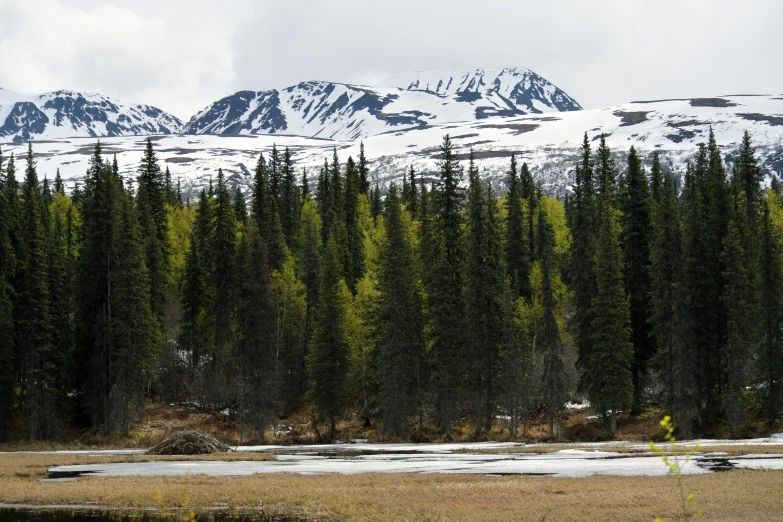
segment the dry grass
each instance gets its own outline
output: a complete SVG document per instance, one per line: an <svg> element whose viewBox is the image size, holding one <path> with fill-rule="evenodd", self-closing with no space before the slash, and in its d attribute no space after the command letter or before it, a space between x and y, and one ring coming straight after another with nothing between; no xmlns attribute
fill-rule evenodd
<svg viewBox="0 0 783 522"><path fill-rule="evenodd" d="M292 514L313 518L364 521L413 520L420 521L453 520L485 521L504 520L599 521L611 520L649 521L657 516L677 520L676 506L666 500L676 494L673 479L669 477L615 477L597 476L585 478L521 477L489 477L476 475L408 474L383 474L302 476L290 474L260 475L245 477L138 477L82 478L74 482L42 483L30 477L0 476L0 502L12 503L53 504L85 504L129 508L156 507L155 491L161 491L164 506L177 506L187 494L191 508L219 507L259 509L269 513ZM783 471L741 471L684 477L685 484L695 495L695 506L704 509L705 520L746 521L783 519Z"/></svg>
<svg viewBox="0 0 783 522"><path fill-rule="evenodd" d="M276 460L273 455L258 453L216 453L208 455L180 456L140 455L101 455L93 456L89 455L18 453L0 454L0 484L5 480L10 478L35 479L45 478L47 467L71 465L111 463L129 462L192 461L265 461Z"/></svg>

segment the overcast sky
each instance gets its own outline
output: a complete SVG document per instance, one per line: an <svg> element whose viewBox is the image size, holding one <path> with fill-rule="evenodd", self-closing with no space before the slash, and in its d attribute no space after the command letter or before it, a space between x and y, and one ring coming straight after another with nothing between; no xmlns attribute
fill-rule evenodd
<svg viewBox="0 0 783 522"><path fill-rule="evenodd" d="M575 1L359 0L221 0L0 0L0 87L22 92L43 92L62 88L98 92L126 101L149 103L185 119L215 100L238 90L280 88L308 79L373 84L389 76L418 70L526 66L556 84L588 109L636 100L746 93L783 93L783 0L631 0Z"/></svg>

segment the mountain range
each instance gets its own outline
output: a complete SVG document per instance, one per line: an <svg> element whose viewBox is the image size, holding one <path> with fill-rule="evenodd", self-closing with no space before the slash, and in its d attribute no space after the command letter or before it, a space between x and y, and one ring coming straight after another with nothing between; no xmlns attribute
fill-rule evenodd
<svg viewBox="0 0 783 522"><path fill-rule="evenodd" d="M298 167L317 169L335 148L342 159L358 155L359 141L363 141L374 181L386 187L412 165L426 180L436 177L439 148L443 135L450 134L461 159L473 149L483 177L504 186L510 154L527 163L550 194L570 186L585 132L593 146L603 133L617 157L618 167L624 169L623 158L632 145L649 165L653 151L659 151L666 167L678 175L712 128L729 165L745 130L750 130L765 175L783 174L783 95L732 95L631 102L611 107L585 110L561 89L526 68L420 72L393 77L374 87L312 81L278 90L242 91L214 102L185 123L151 106L126 104L101 96L64 91L25 97L0 89L0 139L4 151L24 155L24 142L32 138L40 169L52 175L58 167L65 179L82 177L95 137L100 137L105 152L117 155L122 172L131 177L137 165L147 136L152 135L160 158L182 182L186 192L197 190L222 167L233 186L249 187L258 152L269 152L273 144L290 149Z"/></svg>

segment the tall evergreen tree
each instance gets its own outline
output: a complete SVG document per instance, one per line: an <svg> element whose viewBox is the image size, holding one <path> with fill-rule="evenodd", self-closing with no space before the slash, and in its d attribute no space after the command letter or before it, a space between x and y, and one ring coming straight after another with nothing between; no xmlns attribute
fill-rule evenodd
<svg viewBox="0 0 783 522"><path fill-rule="evenodd" d="M345 284L334 231L329 236L324 252L317 313L317 320L310 351L307 356L307 370L309 382L308 399L317 409L321 417L328 419L330 428L330 439L335 439L337 418L343 411L346 392L345 388L348 369L348 335L346 319L350 299L350 292Z"/></svg>
<svg viewBox="0 0 783 522"><path fill-rule="evenodd" d="M0 339L4 339L0 346L0 366L3 370L0 374L0 440L5 439L10 429L15 411L17 400L15 363L16 341L14 322L14 286L16 270L16 254L12 241L12 228L14 224L9 187L9 181L6 177L2 154L0 150Z"/></svg>
<svg viewBox="0 0 783 522"><path fill-rule="evenodd" d="M440 185L433 195L436 214L432 239L427 239L432 250L427 256L426 264L428 272L426 284L431 325L433 364L435 369L434 382L438 423L441 431L450 436L451 422L455 420L458 395L461 388L460 364L459 355L463 352L464 342L462 327L464 312L462 293L463 276L462 233L462 218L461 214L463 195L460 188L461 170L450 137L446 135L441 146Z"/></svg>
<svg viewBox="0 0 783 522"><path fill-rule="evenodd" d="M380 187L377 184L372 191L370 202L372 216L376 221L378 217L382 212L382 203Z"/></svg>
<svg viewBox="0 0 783 522"><path fill-rule="evenodd" d="M282 168L282 184L278 207L282 228L285 235L287 247L292 248L299 223L299 215L301 204L300 193L296 185L295 172L290 152L287 146L283 155Z"/></svg>
<svg viewBox="0 0 783 522"><path fill-rule="evenodd" d="M545 211L540 211L538 216L539 258L541 263L542 277L542 313L539 345L542 354L543 362L542 393L547 408L549 424L549 437L554 438L554 419L561 414L565 407L566 393L566 384L564 354L564 348L559 324L557 320L553 284L555 266L554 259L554 230L549 222Z"/></svg>
<svg viewBox="0 0 783 522"><path fill-rule="evenodd" d="M613 436L616 431L616 420L617 412L631 404L633 397L633 383L631 369L633 357L633 346L630 341L630 312L623 285L623 262L619 236L620 232L614 208L610 206L602 211L601 227L596 248L596 273L597 291L592 303L590 314L594 322L593 339L593 347L586 370L590 375L589 394L591 403L602 410L610 412L610 429Z"/></svg>
<svg viewBox="0 0 783 522"><path fill-rule="evenodd" d="M275 362L277 350L275 309L265 243L258 230L253 230L249 255L243 261L243 273L240 293L238 347L239 371L239 412L242 421L240 431L246 425L255 429L261 439L274 413L276 390Z"/></svg>
<svg viewBox="0 0 783 522"><path fill-rule="evenodd" d="M466 238L467 250L465 274L466 338L466 365L472 402L475 409L476 431L481 432L483 417L487 417L487 429L491 426L492 413L496 402L495 383L502 329L502 297L504 277L499 230L497 226L497 206L491 188L485 191L474 162L473 151L470 152L469 183L467 207L467 231Z"/></svg>
<svg viewBox="0 0 783 522"><path fill-rule="evenodd" d="M28 156L21 196L20 229L20 240L18 254L18 265L17 338L20 362L29 440L35 440L41 436L55 436L59 418L62 412L56 410L52 394L50 369L48 365L51 352L50 295L46 249L48 224L46 220L48 215L43 208L43 198L39 184L31 145L28 143Z"/></svg>
<svg viewBox="0 0 783 522"><path fill-rule="evenodd" d="M356 293L356 285L364 273L364 236L359 221L359 180L357 171L353 160L349 156L346 166L343 221L345 225L347 257L345 264L346 282L352 293Z"/></svg>
<svg viewBox="0 0 783 522"><path fill-rule="evenodd" d="M140 223L145 244L145 260L149 274L151 306L154 315L161 324L166 312L170 281L170 253L171 249L168 231L168 220L166 204L169 199L167 188L168 181L161 171L151 140L148 138L143 156L138 171L138 183L137 204Z"/></svg>
<svg viewBox="0 0 783 522"><path fill-rule="evenodd" d="M247 207L244 195L240 187L237 187L235 192L234 201L234 209L236 221L246 227L247 223L248 214Z"/></svg>
<svg viewBox="0 0 783 522"><path fill-rule="evenodd" d="M761 340L760 349L760 369L761 381L766 384L765 411L767 419L771 424L780 416L783 400L783 252L781 232L772 221L770 214L770 205L780 205L780 196L770 190L768 198L762 202L763 210L760 227L760 250L759 276L761 324L760 333Z"/></svg>
<svg viewBox="0 0 783 522"><path fill-rule="evenodd" d="M624 258L625 292L628 296L631 316L631 340L634 350L634 356L632 368L634 391L633 412L640 412L649 360L655 355L656 343L653 335L651 319L651 259L650 248L653 241L652 216L652 201L648 181L635 148L631 147L627 160L628 166L625 178L625 193L622 239Z"/></svg>
<svg viewBox="0 0 783 522"><path fill-rule="evenodd" d="M363 142L360 142L360 151L358 165L358 169L359 181L358 186L360 193L367 195L369 197L370 193L369 172L366 157L365 155Z"/></svg>
<svg viewBox="0 0 783 522"><path fill-rule="evenodd" d="M236 252L236 219L222 170L219 169L217 183L215 203L215 225L213 241L211 248L214 259L214 270L211 275L211 283L214 289L214 340L215 346L214 361L216 368L221 369L224 360L229 354L234 341L233 316L237 294L236 287L238 283Z"/></svg>
<svg viewBox="0 0 783 522"><path fill-rule="evenodd" d="M508 192L506 200L507 215L506 230L506 262L513 295L530 297L529 283L530 264L529 257L529 241L525 231L527 222L522 202L522 187L518 176L516 158L512 153L508 182Z"/></svg>
<svg viewBox="0 0 783 522"><path fill-rule="evenodd" d="M415 272L413 253L396 186L391 184L385 203L384 221L386 234L381 247L378 289L380 294L377 313L378 344L377 352L380 387L379 402L384 429L392 435L405 435L408 430L407 417L421 401L421 380L417 378L423 363L423 349L421 304Z"/></svg>

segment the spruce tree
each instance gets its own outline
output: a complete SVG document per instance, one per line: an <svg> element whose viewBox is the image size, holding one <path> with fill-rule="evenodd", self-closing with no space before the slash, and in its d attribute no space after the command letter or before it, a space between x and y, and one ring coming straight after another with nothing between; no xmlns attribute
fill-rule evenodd
<svg viewBox="0 0 783 522"><path fill-rule="evenodd" d="M359 181L358 186L360 193L367 195L369 198L370 192L369 173L364 148L363 142L360 142L360 151L358 165L358 169Z"/></svg>
<svg viewBox="0 0 783 522"><path fill-rule="evenodd" d="M211 247L214 258L214 270L211 275L211 284L214 290L214 335L215 351L213 361L217 369L222 369L223 362L229 355L234 339L234 330L232 322L237 294L236 287L239 280L237 271L236 250L236 219L222 170L219 168L218 175L214 210L215 214L215 225L213 241Z"/></svg>
<svg viewBox="0 0 783 522"><path fill-rule="evenodd" d="M276 144L273 144L268 167L269 169L269 184L270 194L276 203L279 198L280 199L283 174L283 161L276 147Z"/></svg>
<svg viewBox="0 0 783 522"><path fill-rule="evenodd" d="M301 198L302 204L310 195L310 188L308 179L307 174L307 169L303 168L302 178L301 185Z"/></svg>
<svg viewBox="0 0 783 522"><path fill-rule="evenodd" d="M529 258L529 239L525 233L527 221L522 203L522 186L518 176L516 158L512 153L508 182L508 192L506 200L507 215L506 230L506 262L513 295L529 297L530 293L529 284L530 263Z"/></svg>
<svg viewBox="0 0 783 522"><path fill-rule="evenodd" d="M520 172L520 191L522 199L527 202L527 213L525 217L526 232L528 245L527 246L527 254L531 262L535 258L536 244L534 216L537 212L539 196L533 177L529 170L527 163L523 163Z"/></svg>
<svg viewBox="0 0 783 522"><path fill-rule="evenodd" d="M301 205L300 193L296 185L295 172L290 152L287 146L283 154L282 168L282 172L281 193L279 199L278 210L283 231L285 235L287 247L292 248L299 223L299 213Z"/></svg>
<svg viewBox="0 0 783 522"><path fill-rule="evenodd" d="M235 192L234 201L234 208L235 216L237 223L241 224L245 227L247 227L247 222L248 214L247 207L244 195L240 187L237 187Z"/></svg>
<svg viewBox="0 0 783 522"><path fill-rule="evenodd" d="M239 393L240 435L246 425L256 430L260 440L273 415L277 388L276 384L275 363L277 351L275 305L273 296L265 243L258 230L253 230L249 255L242 261L243 271L240 294L238 345L239 380Z"/></svg>
<svg viewBox="0 0 783 522"><path fill-rule="evenodd" d="M51 349L50 295L46 249L48 224L46 220L48 215L43 208L43 198L39 184L31 145L28 143L28 156L21 196L20 229L20 240L18 254L17 293L17 343L22 371L21 380L23 388L28 438L33 441L42 436L49 437L56 435L61 411L57 410L53 401L50 360Z"/></svg>
<svg viewBox="0 0 783 522"><path fill-rule="evenodd" d="M741 197L739 187L735 183L732 197L733 201L731 216L721 255L721 261L723 265L724 286L721 297L727 321L727 335L726 342L721 352L720 369L725 375L726 381L722 390L721 405L732 429L732 436L737 438L746 407L744 394L750 378L748 360L752 358L757 336L755 289L752 272L754 260L748 258L745 239L748 229L747 216Z"/></svg>
<svg viewBox="0 0 783 522"><path fill-rule="evenodd" d="M554 269L554 230L549 222L545 211L540 211L538 216L539 258L541 263L542 279L542 311L539 346L543 361L542 394L547 408L549 425L549 437L554 438L554 419L561 414L565 407L566 395L566 378L565 373L564 350L560 328L556 315L556 306L553 287Z"/></svg>
<svg viewBox="0 0 783 522"><path fill-rule="evenodd" d="M17 400L15 363L16 339L14 324L14 283L16 271L16 254L11 240L13 221L9 193L9 183L5 176L5 171L0 150L0 339L4 339L0 346L0 366L3 370L0 374L0 440L4 440L7 436L13 419Z"/></svg>
<svg viewBox="0 0 783 522"><path fill-rule="evenodd" d="M632 368L634 391L633 412L639 413L646 382L648 363L655 354L656 344L651 326L651 267L650 248L653 240L652 217L652 201L648 182L635 148L631 147L627 160L628 166L625 178L625 193L622 239L624 258L625 292L628 296L631 316L631 340L634 350L634 358Z"/></svg>
<svg viewBox="0 0 783 522"><path fill-rule="evenodd" d="M763 208L760 226L760 261L759 265L760 311L760 371L761 381L765 383L766 392L764 400L767 420L772 423L780 416L783 400L783 253L781 232L772 221L770 206L776 205L780 208L780 195L771 190L766 200L762 202Z"/></svg>
<svg viewBox="0 0 783 522"><path fill-rule="evenodd" d="M629 305L624 292L622 251L620 246L619 229L615 210L610 206L602 211L602 221L596 248L596 275L597 291L592 301L590 315L593 319L594 330L592 336L593 346L588 366L586 370L590 375L590 384L588 390L591 403L602 411L610 411L610 429L613 436L616 431L616 420L617 412L630 405L633 399L633 384L631 368L633 357L633 346L630 341L630 316Z"/></svg>
<svg viewBox="0 0 783 522"><path fill-rule="evenodd" d="M456 418L457 394L461 388L460 363L459 357L464 348L463 324L464 310L462 291L463 278L462 229L462 206L463 194L459 185L462 173L450 137L446 135L441 146L440 185L432 196L436 214L432 238L426 240L432 250L425 261L428 272L426 284L431 326L433 365L435 369L434 382L436 401L436 414L441 432L450 435L451 424Z"/></svg>
<svg viewBox="0 0 783 522"><path fill-rule="evenodd" d="M343 277L343 272L339 257L334 229L330 234L324 250L318 306L316 315L317 319L310 351L307 356L307 371L309 382L308 399L316 408L321 418L328 419L330 428L329 435L333 441L336 437L336 422L345 405L346 383L348 368L348 335L346 318L351 297Z"/></svg>
<svg viewBox="0 0 783 522"><path fill-rule="evenodd" d="M304 334L305 354L310 351L312 336L316 323L316 314L319 301L321 274L321 220L314 201L308 196L302 208L297 250L298 272L305 286L306 294L306 308ZM306 382L304 367L300 366L298 374L300 377L299 382L304 386ZM300 388L300 393L304 392L304 388Z"/></svg>
<svg viewBox="0 0 783 522"><path fill-rule="evenodd" d="M423 349L421 303L415 273L414 256L396 187L391 184L385 203L384 220L386 235L381 246L378 286L379 295L377 315L378 344L377 348L378 370L380 385L379 402L384 430L393 435L406 435L408 430L408 416L420 402L420 379L416 379L423 362Z"/></svg>
<svg viewBox="0 0 783 522"><path fill-rule="evenodd" d="M596 292L595 255L597 215L593 167L589 142L585 133L582 149L582 160L576 169L575 188L572 223L571 264L569 278L574 295L574 308L573 325L578 353L577 366L580 370L580 388L584 391L588 389L592 375L588 371L593 343L593 319L590 314L592 299Z"/></svg>
<svg viewBox="0 0 783 522"><path fill-rule="evenodd" d="M371 196L370 202L371 208L371 213L374 220L377 220L378 216L382 213L382 203L380 187L376 185L373 190Z"/></svg>
<svg viewBox="0 0 783 522"><path fill-rule="evenodd" d="M210 279L215 263L212 248L214 232L214 214L213 203L202 187L194 224L190 233L190 248L186 254L182 301L183 309L183 316L179 342L182 349L190 353L191 363L194 368L199 368L205 355L209 355L214 337L212 314L213 310L214 292Z"/></svg>
<svg viewBox="0 0 783 522"><path fill-rule="evenodd" d="M353 160L349 156L346 167L343 220L345 224L347 256L345 264L346 282L352 293L356 293L356 285L364 273L364 236L359 221L359 201L358 174Z"/></svg>
<svg viewBox="0 0 783 522"><path fill-rule="evenodd" d="M258 158L254 174L253 191L251 206L252 217L263 238L268 239L270 223L271 218L268 214L269 203L268 201L270 197L269 180L266 162L262 152Z"/></svg>
<svg viewBox="0 0 783 522"><path fill-rule="evenodd" d="M476 414L476 433L482 430L483 415L487 420L486 427L490 428L496 398L495 383L502 329L502 298L504 275L501 250L502 246L497 220L497 206L491 187L485 190L478 174L471 151L470 157L467 211L467 231L466 238L467 250L465 274L466 338L466 356L469 385Z"/></svg>
<svg viewBox="0 0 783 522"><path fill-rule="evenodd" d="M136 200L142 232L142 236L145 242L145 255L146 265L149 272L151 307L156 318L162 325L166 311L170 281L170 253L171 249L168 231L168 218L166 205L170 198L168 193L167 180L161 170L150 137L146 142L146 147L138 171L138 191Z"/></svg>

